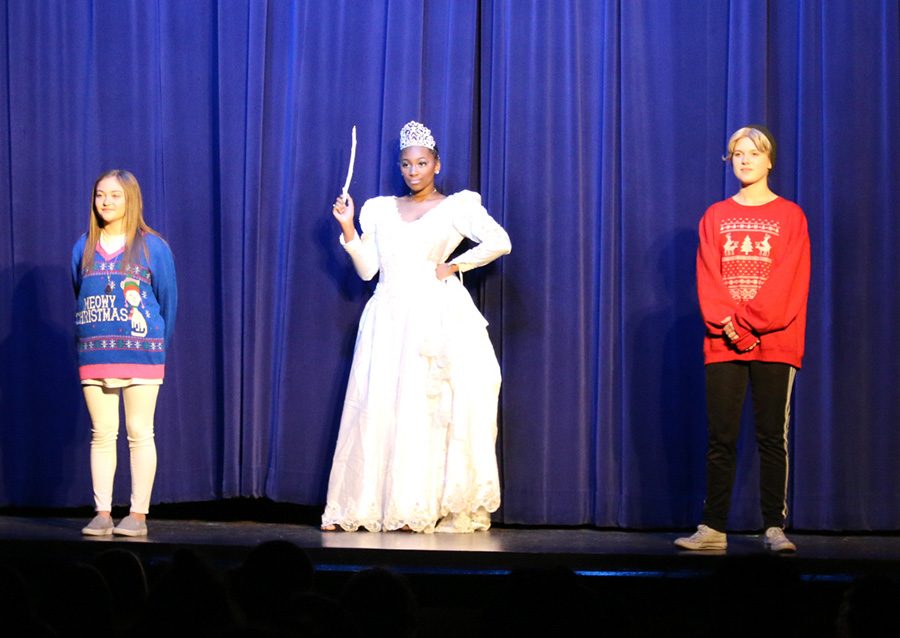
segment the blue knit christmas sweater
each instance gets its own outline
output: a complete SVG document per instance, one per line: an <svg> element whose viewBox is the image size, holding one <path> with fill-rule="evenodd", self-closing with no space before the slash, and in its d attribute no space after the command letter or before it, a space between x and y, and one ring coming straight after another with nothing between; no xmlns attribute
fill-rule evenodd
<svg viewBox="0 0 900 638"><path fill-rule="evenodd" d="M94 265L89 272L83 272L81 261L87 236L83 234L73 247L71 270L77 304L75 319L80 379L126 378L164 379L165 355L174 325L177 303L176 275L173 256L168 244L158 236L147 233L142 236L150 259L140 247L137 251L141 263L123 263L124 248L108 255L98 243L95 249Z"/></svg>

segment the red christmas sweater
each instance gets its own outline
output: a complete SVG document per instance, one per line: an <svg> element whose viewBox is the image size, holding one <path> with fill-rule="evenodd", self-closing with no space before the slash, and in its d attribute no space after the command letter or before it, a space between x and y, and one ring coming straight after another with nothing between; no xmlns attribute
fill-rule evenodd
<svg viewBox="0 0 900 638"><path fill-rule="evenodd" d="M810 270L810 246L805 215L799 205L779 197L771 202L758 206L746 206L729 199L714 204L708 208L699 225L699 246L697 256L697 286L700 308L707 330L704 346L705 362L744 361L782 362L801 368L804 345ZM733 345L724 334L722 319L730 316L740 339ZM757 346L747 351L757 340Z"/></svg>

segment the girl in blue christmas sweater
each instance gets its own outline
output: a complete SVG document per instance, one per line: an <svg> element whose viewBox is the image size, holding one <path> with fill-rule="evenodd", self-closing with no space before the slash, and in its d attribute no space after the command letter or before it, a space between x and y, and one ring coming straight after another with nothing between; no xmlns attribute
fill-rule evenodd
<svg viewBox="0 0 900 638"><path fill-rule="evenodd" d="M80 378L92 426L90 460L96 515L82 531L85 535L147 535L146 519L156 467L153 421L158 392L164 378L165 358L175 319L177 296L174 260L168 244L143 220L141 191L137 180L129 171L115 170L102 174L95 183L88 231L73 245L72 276L77 303L75 317ZM119 396L123 397L130 456L132 485L130 514L116 525L111 518L113 482L116 465L116 440L119 428Z"/></svg>

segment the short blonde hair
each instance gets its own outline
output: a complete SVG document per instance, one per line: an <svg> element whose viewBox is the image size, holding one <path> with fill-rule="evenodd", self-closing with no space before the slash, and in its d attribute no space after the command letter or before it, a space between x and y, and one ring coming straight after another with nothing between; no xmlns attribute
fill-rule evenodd
<svg viewBox="0 0 900 638"><path fill-rule="evenodd" d="M731 160L733 156L735 147L738 142L745 137L751 140L755 146L757 150L768 155L773 167L775 163L775 152L776 148L774 139L768 130L754 126L747 126L740 128L731 135L727 147L727 153L723 158L726 162Z"/></svg>

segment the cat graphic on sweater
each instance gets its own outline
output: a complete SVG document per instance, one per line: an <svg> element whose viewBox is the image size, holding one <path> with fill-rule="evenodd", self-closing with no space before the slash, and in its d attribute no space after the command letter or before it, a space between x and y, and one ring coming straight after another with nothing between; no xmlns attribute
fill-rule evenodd
<svg viewBox="0 0 900 638"><path fill-rule="evenodd" d="M121 283L125 299L128 304L132 306L129 313L128 318L131 323L131 336L143 337L147 335L148 328L146 320L141 311L142 300L140 292L140 282L135 279L127 276Z"/></svg>

